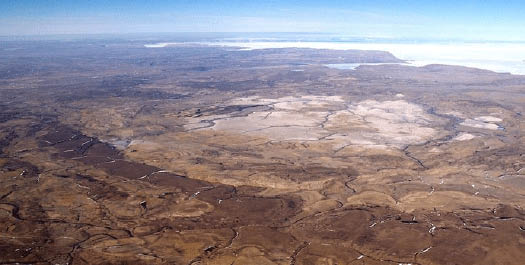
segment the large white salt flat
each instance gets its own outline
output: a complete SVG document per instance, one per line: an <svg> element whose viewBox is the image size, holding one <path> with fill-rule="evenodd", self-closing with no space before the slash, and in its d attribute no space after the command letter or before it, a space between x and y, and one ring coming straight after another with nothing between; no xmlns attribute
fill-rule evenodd
<svg viewBox="0 0 525 265"><path fill-rule="evenodd" d="M264 104L272 106L272 110L256 111L245 116L233 116L225 118L215 119L212 127L209 121L211 117L197 117L187 118L188 123L184 128L191 130L200 128L204 130L215 130L262 136L279 141L326 141L332 144L336 150L350 145L371 148L377 148L394 147L401 148L405 145L424 142L437 135L438 131L430 126L436 117L429 114L420 106L400 99L389 101L366 100L354 103L347 106L342 98L337 96L305 96L289 97L269 99L254 97L232 99L229 104Z"/></svg>

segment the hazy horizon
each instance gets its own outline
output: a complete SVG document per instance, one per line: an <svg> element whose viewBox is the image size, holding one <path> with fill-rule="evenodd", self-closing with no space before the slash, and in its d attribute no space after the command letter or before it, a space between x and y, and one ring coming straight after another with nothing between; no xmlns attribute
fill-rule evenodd
<svg viewBox="0 0 525 265"><path fill-rule="evenodd" d="M459 3L452 1L442 1L438 3L427 1L404 1L400 3L393 3L389 1L332 1L320 3L313 1L266 1L262 3L255 1L216 1L212 3L205 1L97 1L81 2L53 1L4 1L0 3L0 36L38 36L80 34L111 34L198 33L245 33L249 32L266 33L286 32L291 33L330 34L363 38L455 40L478 41L525 41L525 29L517 25L523 25L525 21L521 14L525 13L525 4L519 1L507 1L503 4L498 1L463 1Z"/></svg>

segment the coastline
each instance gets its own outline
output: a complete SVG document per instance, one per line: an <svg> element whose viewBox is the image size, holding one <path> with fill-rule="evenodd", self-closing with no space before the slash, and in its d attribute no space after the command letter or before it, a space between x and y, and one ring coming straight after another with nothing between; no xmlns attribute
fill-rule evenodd
<svg viewBox="0 0 525 265"><path fill-rule="evenodd" d="M277 48L305 48L339 50L369 50L386 51L391 53L399 59L407 61L410 65L418 67L435 64L462 66L493 71L499 73L509 73L515 75L525 75L525 44L519 43L493 43L489 42L469 43L401 43L357 42L301 41L220 41L194 42L165 42L144 44L145 48L162 48L174 45L190 45L188 44L228 47L237 47L241 50L251 50Z"/></svg>

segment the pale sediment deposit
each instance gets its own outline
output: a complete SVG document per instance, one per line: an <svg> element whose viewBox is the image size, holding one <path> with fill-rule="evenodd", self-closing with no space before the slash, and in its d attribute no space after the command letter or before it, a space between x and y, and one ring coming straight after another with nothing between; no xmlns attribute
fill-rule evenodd
<svg viewBox="0 0 525 265"><path fill-rule="evenodd" d="M296 140L301 141L328 141L338 146L345 145L382 146L402 147L404 145L418 143L426 141L437 135L438 130L430 126L439 118L427 113L421 106L404 100L385 101L367 100L356 102L347 102L337 96L303 96L301 97L285 97L273 99L257 98L239 98L232 100L231 104L252 104L268 106L269 110L253 112L245 116L198 117L188 118L187 129L191 129L204 127L208 129L268 137L273 140L284 141ZM214 126L209 126L211 121Z"/></svg>

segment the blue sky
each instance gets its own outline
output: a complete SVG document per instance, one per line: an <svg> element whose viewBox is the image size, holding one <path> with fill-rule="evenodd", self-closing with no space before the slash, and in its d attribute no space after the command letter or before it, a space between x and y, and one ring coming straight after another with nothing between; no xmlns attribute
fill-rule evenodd
<svg viewBox="0 0 525 265"><path fill-rule="evenodd" d="M0 0L0 35L24 35L57 34L164 32L322 32L364 37L460 39L495 40L525 40L525 1L482 1L443 0L439 1L381 1L377 0L359 1L306 1L287 0L276 1L228 0L191 1L181 0L169 1L141 0L84 1L36 0Z"/></svg>

